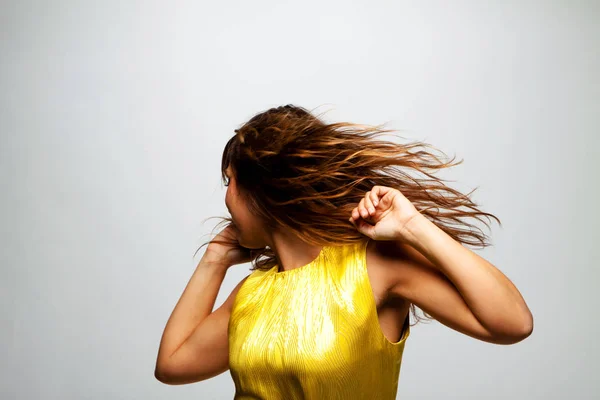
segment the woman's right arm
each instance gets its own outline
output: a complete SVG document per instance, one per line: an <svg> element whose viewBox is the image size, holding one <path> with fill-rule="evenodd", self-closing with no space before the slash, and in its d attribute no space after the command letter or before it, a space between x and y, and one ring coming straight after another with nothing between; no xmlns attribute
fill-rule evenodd
<svg viewBox="0 0 600 400"><path fill-rule="evenodd" d="M205 253L192 276L168 321L161 339L154 376L163 383L176 385L197 382L219 375L229 369L228 346L228 326L231 309L236 295L247 276L238 283L226 300L219 308L211 312L228 267L222 260Z"/></svg>

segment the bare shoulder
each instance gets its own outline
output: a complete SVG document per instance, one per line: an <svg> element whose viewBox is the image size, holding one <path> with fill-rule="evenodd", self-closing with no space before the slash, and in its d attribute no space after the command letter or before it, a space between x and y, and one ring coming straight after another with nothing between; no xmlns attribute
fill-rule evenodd
<svg viewBox="0 0 600 400"><path fill-rule="evenodd" d="M436 267L423 255L413 247L406 243L398 241L372 241L375 243L369 243L370 253L368 252L376 269L380 270L381 279L383 280L388 293L393 296L392 289L401 282L405 282L421 278L425 273L429 274L437 271Z"/></svg>
<svg viewBox="0 0 600 400"><path fill-rule="evenodd" d="M367 270L377 305L378 317L382 333L393 343L397 342L403 335L404 329L409 320L409 315L411 303L408 299L394 295L392 288L393 288L397 279L394 275L398 273L398 269L390 268L390 259L393 259L395 263L401 262L402 258L389 255L388 243L369 240L366 247Z"/></svg>
<svg viewBox="0 0 600 400"><path fill-rule="evenodd" d="M404 309L407 305L403 299L392 299L391 290L396 283L398 268L390 268L390 263L400 264L406 255L399 251L387 242L381 241L377 241L370 239L367 245L366 254L367 268L373 291L375 297L378 301L378 307L392 302L398 307Z"/></svg>

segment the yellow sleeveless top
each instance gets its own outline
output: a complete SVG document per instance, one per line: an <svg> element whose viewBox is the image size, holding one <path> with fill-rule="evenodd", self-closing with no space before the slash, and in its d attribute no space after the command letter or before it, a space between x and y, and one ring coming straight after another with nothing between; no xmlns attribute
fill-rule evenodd
<svg viewBox="0 0 600 400"><path fill-rule="evenodd" d="M380 328L375 300L367 272L366 255L367 240L343 246L325 246L317 258L305 266L279 273L277 265L268 271L254 270L241 286L233 304L229 324L229 367L236 389L234 399L328 399L370 399L392 400L396 398L401 363L405 342L410 333L409 319L407 315L400 341L393 343L386 338Z"/></svg>

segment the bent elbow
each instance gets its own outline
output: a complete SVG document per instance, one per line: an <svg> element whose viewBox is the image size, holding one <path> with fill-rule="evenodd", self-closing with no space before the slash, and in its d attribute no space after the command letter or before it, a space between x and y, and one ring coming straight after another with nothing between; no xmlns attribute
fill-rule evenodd
<svg viewBox="0 0 600 400"><path fill-rule="evenodd" d="M164 372L165 371L163 371L157 367L156 366L154 373L155 378L162 383L168 384L168 380Z"/></svg>
<svg viewBox="0 0 600 400"><path fill-rule="evenodd" d="M522 333L521 331L519 336L520 338L519 342L527 338L532 334L534 326L533 318L531 314L529 314L526 318L524 323L523 324Z"/></svg>
<svg viewBox="0 0 600 400"><path fill-rule="evenodd" d="M174 378L173 374L165 364L160 364L162 365L157 364L155 368L154 375L156 379L162 383L170 385L174 385Z"/></svg>
<svg viewBox="0 0 600 400"><path fill-rule="evenodd" d="M519 326L519 328L512 329L511 331L502 333L497 335L495 343L499 344L503 344L507 345L519 343L527 338L532 334L534 325L532 316L528 315Z"/></svg>

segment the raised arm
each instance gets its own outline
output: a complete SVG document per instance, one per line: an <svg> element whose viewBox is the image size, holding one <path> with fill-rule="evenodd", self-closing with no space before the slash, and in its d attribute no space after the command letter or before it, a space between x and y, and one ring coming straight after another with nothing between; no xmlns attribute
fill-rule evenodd
<svg viewBox="0 0 600 400"><path fill-rule="evenodd" d="M167 384L182 384L191 383L207 379L220 374L228 369L228 323L232 305L239 289L247 277L243 278L232 291L226 300L219 308L212 312L217 296L227 270L227 266L211 261L204 256L198 265L167 323L160 344L155 370L155 377L160 381Z"/></svg>

